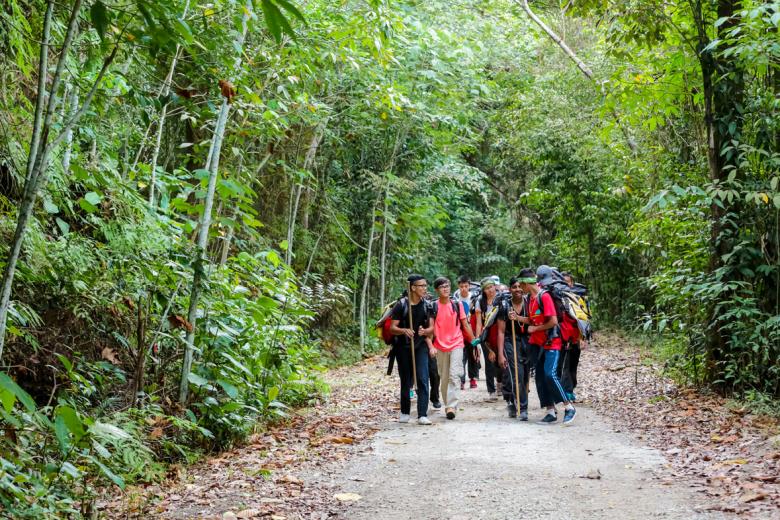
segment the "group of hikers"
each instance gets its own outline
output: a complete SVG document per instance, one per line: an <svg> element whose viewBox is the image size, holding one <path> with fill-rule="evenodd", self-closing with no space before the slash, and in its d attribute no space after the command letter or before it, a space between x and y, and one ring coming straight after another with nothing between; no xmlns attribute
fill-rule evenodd
<svg viewBox="0 0 780 520"><path fill-rule="evenodd" d="M383 330L385 340L391 347L388 374L392 372L393 361L397 362L400 385L400 423L411 421L411 401L416 388L418 425L431 425L428 415L429 400L434 410L444 407L447 419L455 419L458 410L460 394L468 380L469 388L475 389L483 362L488 401L497 401L497 384L506 402L508 417L528 421L528 393L531 374L535 374L535 386L544 415L540 422L548 424L558 421L557 404L563 405L563 425L570 424L576 417L574 389L577 385L577 371L581 349L590 336L589 311L584 285L575 284L571 274L542 264L536 270L524 268L504 286L496 276L484 277L478 285L472 283L468 276L459 276L454 294L448 277L438 277L432 282L436 297L431 297L427 279L419 274L409 275L407 289L397 301L389 306L377 325Z"/></svg>

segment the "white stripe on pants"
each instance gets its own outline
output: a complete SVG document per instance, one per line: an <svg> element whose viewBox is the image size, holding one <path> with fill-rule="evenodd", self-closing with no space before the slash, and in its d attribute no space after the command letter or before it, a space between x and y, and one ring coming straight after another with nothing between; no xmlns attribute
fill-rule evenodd
<svg viewBox="0 0 780 520"><path fill-rule="evenodd" d="M463 354L463 348L459 347L447 352L437 350L436 354L436 358L441 381L440 386L441 399L446 408L458 408L461 378L464 372L462 360Z"/></svg>

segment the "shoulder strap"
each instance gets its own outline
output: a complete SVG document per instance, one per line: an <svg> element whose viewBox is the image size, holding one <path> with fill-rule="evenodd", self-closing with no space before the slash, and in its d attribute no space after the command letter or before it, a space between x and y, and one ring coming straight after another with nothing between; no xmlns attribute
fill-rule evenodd
<svg viewBox="0 0 780 520"><path fill-rule="evenodd" d="M455 318L455 324L457 327L460 322L460 306L458 302L452 301L451 303Z"/></svg>

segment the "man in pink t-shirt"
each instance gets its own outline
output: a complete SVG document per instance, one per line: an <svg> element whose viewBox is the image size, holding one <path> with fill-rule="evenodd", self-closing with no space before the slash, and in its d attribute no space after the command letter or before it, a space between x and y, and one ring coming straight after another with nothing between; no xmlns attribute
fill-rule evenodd
<svg viewBox="0 0 780 520"><path fill-rule="evenodd" d="M460 380L464 369L462 361L463 355L464 331L469 342L479 342L475 340L467 319L467 315L461 302L454 302L450 300L451 286L449 279L440 276L434 282L434 286L439 298L434 304L433 314L430 327L434 335L433 343L436 350L436 358L440 376L440 395L445 407L445 411L447 419L454 419L457 411L460 388Z"/></svg>

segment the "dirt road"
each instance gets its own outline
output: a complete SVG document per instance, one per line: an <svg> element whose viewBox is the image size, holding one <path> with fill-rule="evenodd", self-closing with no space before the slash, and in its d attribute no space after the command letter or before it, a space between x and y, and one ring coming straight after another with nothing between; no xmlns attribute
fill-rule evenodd
<svg viewBox="0 0 780 520"><path fill-rule="evenodd" d="M639 445L623 433L616 433L607 421L584 405L579 406L577 420L570 426L538 424L543 414L532 404L539 402L531 395L532 411L529 423L506 417L503 401L490 403L485 401L486 394L480 381L480 389L466 391L461 410L455 420L449 421L439 412L429 414L434 425L401 424L390 418L372 442L372 448L347 465L341 483L336 479L330 483L343 492L361 496L343 514L343 518L372 520L425 519L628 519L661 518L668 519L731 518L723 513L698 513L695 508L697 499L684 483L664 478L664 459L657 450Z"/></svg>

